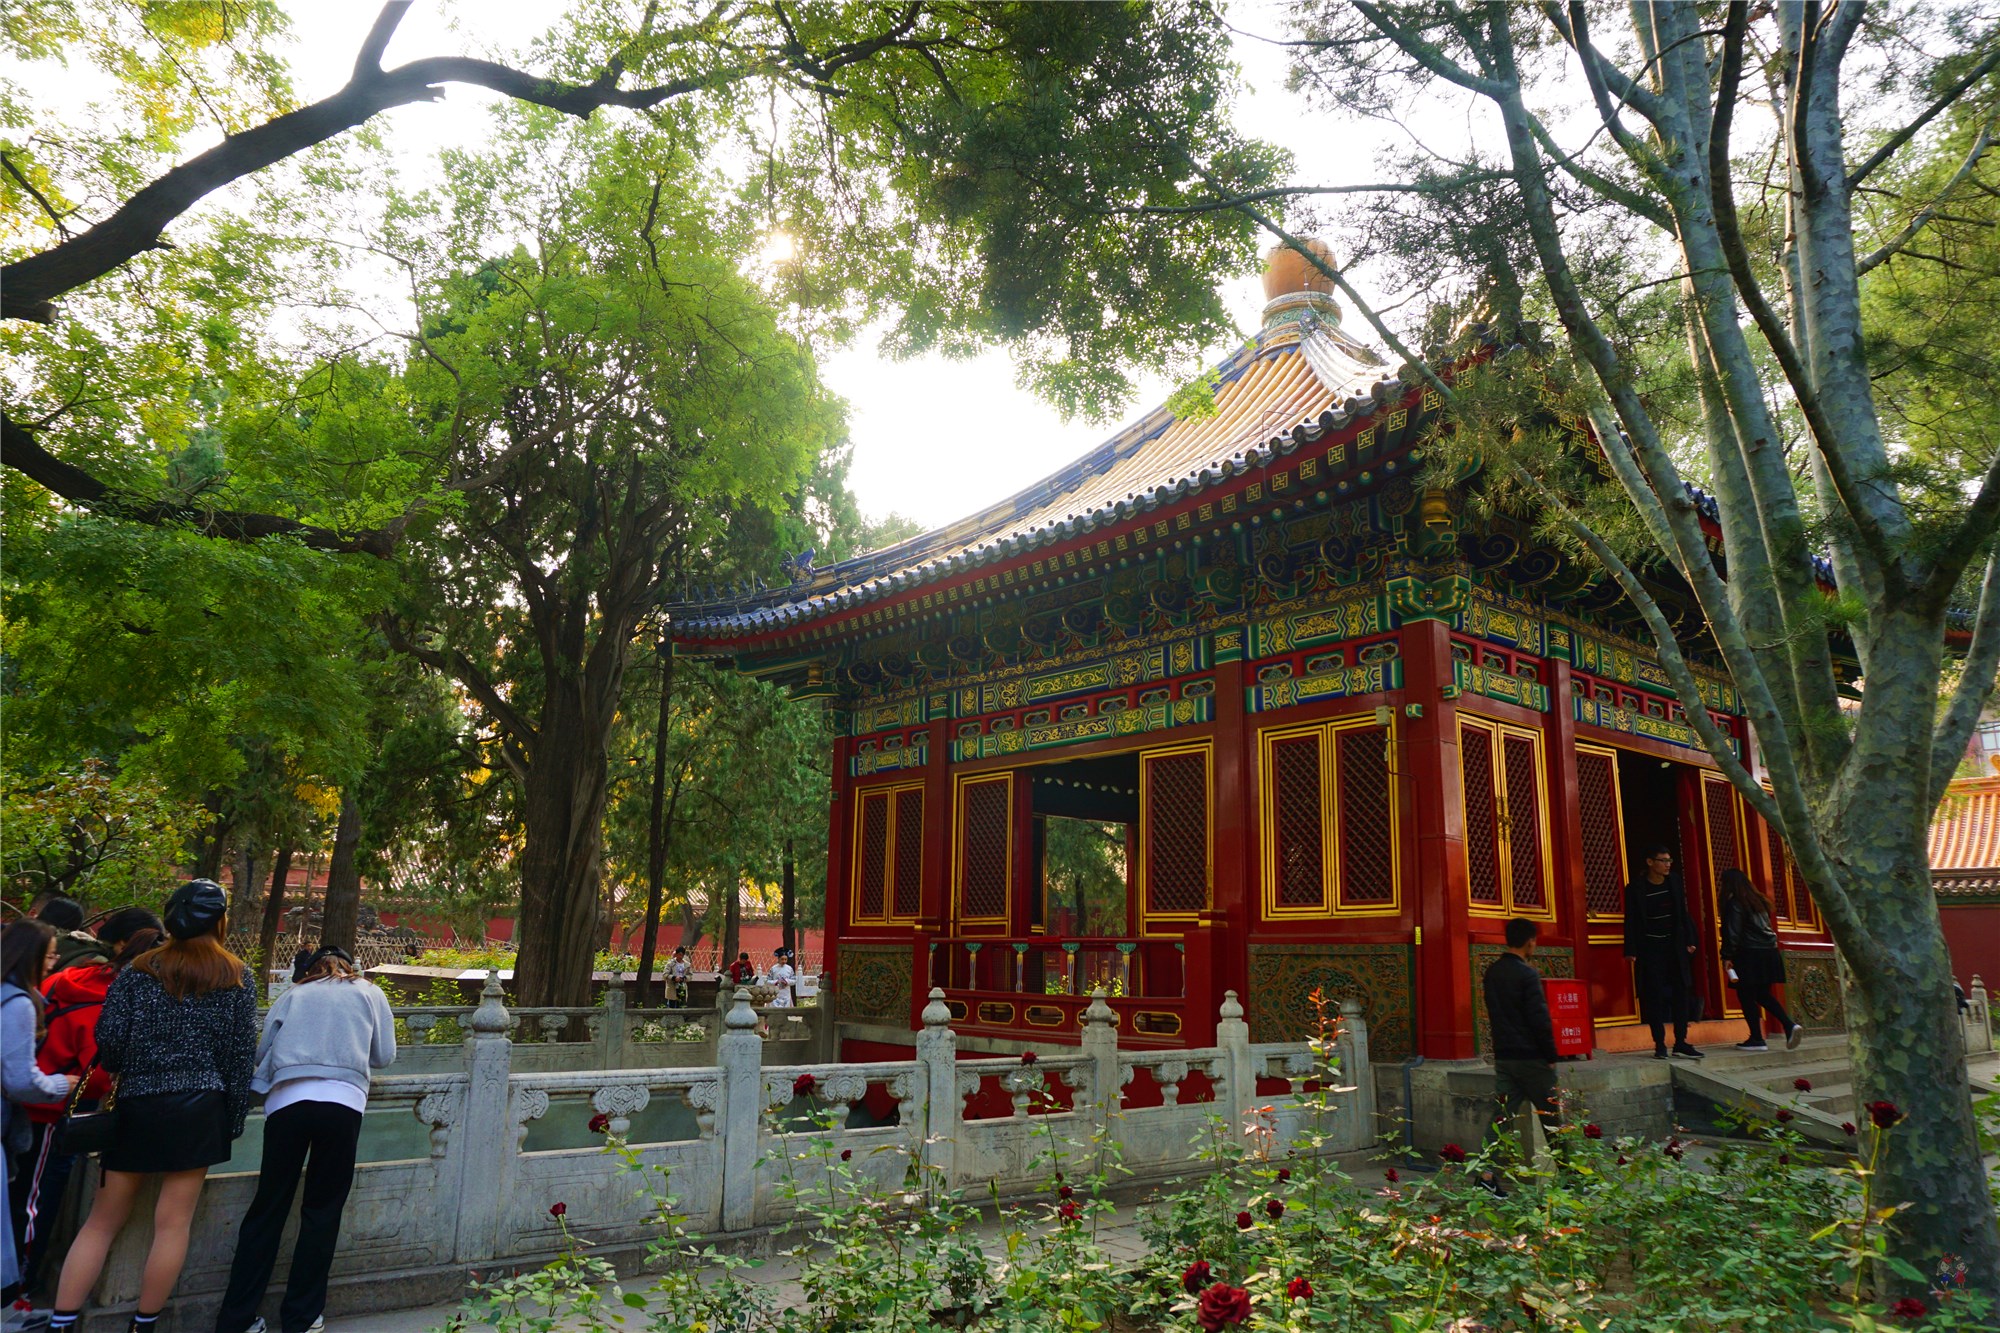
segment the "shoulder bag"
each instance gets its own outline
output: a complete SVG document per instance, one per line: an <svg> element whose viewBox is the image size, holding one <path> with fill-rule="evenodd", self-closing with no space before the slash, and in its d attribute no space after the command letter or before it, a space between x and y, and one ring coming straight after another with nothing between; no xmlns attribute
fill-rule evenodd
<svg viewBox="0 0 2000 1333"><path fill-rule="evenodd" d="M112 1089L99 1106L92 1110L80 1109L83 1093L98 1063L94 1058L86 1067L72 1092L54 1131L56 1152L68 1155L99 1154L113 1145L117 1131L117 1079L114 1075Z"/></svg>

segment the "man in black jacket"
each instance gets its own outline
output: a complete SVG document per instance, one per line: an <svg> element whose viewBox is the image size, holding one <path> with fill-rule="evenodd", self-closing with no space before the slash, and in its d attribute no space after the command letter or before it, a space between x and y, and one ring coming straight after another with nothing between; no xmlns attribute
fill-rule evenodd
<svg viewBox="0 0 2000 1333"><path fill-rule="evenodd" d="M1538 926L1531 920L1516 917L1505 924L1506 951L1485 970L1482 986L1488 1016L1496 1078L1497 1108L1486 1137L1490 1146L1503 1124L1525 1100L1540 1117L1545 1133L1553 1134L1560 1122L1555 1064L1558 1058L1552 1023L1539 972L1529 961L1538 936ZM1496 1175L1490 1168L1478 1180L1482 1187L1505 1197Z"/></svg>

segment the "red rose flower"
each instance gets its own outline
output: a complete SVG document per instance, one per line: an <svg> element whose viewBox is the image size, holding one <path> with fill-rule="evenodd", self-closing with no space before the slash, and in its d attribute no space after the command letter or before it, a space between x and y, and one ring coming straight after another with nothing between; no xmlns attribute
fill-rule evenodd
<svg viewBox="0 0 2000 1333"><path fill-rule="evenodd" d="M1670 1139L1664 1150L1669 1157L1676 1161L1681 1161L1685 1150L1678 1138Z"/></svg>
<svg viewBox="0 0 2000 1333"><path fill-rule="evenodd" d="M1065 1200L1058 1205L1057 1215L1062 1222L1069 1223L1077 1221L1080 1215L1079 1206L1072 1200Z"/></svg>
<svg viewBox="0 0 2000 1333"><path fill-rule="evenodd" d="M1074 1188L1064 1183L1058 1187L1058 1192L1060 1198L1067 1199L1072 1198L1074 1194Z"/></svg>
<svg viewBox="0 0 2000 1333"><path fill-rule="evenodd" d="M1264 1210L1273 1221L1279 1220L1283 1215L1285 1208L1284 1202L1276 1198L1272 1198L1265 1201Z"/></svg>
<svg viewBox="0 0 2000 1333"><path fill-rule="evenodd" d="M1780 1154L1777 1160L1781 1166L1790 1164L1790 1158L1788 1154Z"/></svg>
<svg viewBox="0 0 2000 1333"><path fill-rule="evenodd" d="M1295 1277L1288 1282L1286 1288L1287 1297L1294 1300L1310 1298L1314 1293L1312 1286L1305 1277Z"/></svg>
<svg viewBox="0 0 2000 1333"><path fill-rule="evenodd" d="M1184 1290L1192 1296L1208 1285L1212 1279L1212 1268L1206 1260L1197 1260L1184 1269L1180 1280Z"/></svg>
<svg viewBox="0 0 2000 1333"><path fill-rule="evenodd" d="M793 1086L793 1096L811 1096L815 1090L817 1082L816 1077L810 1073L804 1073L795 1078Z"/></svg>
<svg viewBox="0 0 2000 1333"><path fill-rule="evenodd" d="M1236 1216L1236 1224L1239 1229L1249 1229L1254 1225L1251 1213L1247 1211L1239 1211Z"/></svg>
<svg viewBox="0 0 2000 1333"><path fill-rule="evenodd" d="M840 1155L840 1160L844 1162L851 1161L853 1153L851 1149L843 1149Z"/></svg>
<svg viewBox="0 0 2000 1333"><path fill-rule="evenodd" d="M1929 1312L1923 1301L1913 1297L1904 1297L1895 1302L1891 1307L1891 1313L1899 1317L1910 1319L1920 1319Z"/></svg>
<svg viewBox="0 0 2000 1333"><path fill-rule="evenodd" d="M1399 1183L1400 1177L1399 1173L1395 1168L1391 1167L1385 1171L1386 1180L1391 1184Z"/></svg>
<svg viewBox="0 0 2000 1333"><path fill-rule="evenodd" d="M1602 1138L1603 1132L1600 1125L1593 1123L1589 1123L1582 1128L1586 1139L1597 1140Z"/></svg>
<svg viewBox="0 0 2000 1333"><path fill-rule="evenodd" d="M1438 1150L1438 1154L1441 1160L1449 1163L1460 1164L1466 1160L1466 1152L1461 1146L1455 1143L1447 1143Z"/></svg>
<svg viewBox="0 0 2000 1333"><path fill-rule="evenodd" d="M1058 1183L1063 1182L1065 1178L1064 1173L1059 1170L1053 1173L1053 1179Z"/></svg>
<svg viewBox="0 0 2000 1333"><path fill-rule="evenodd" d="M1783 1108L1779 1108L1775 1113L1776 1118L1779 1123L1787 1123L1793 1118L1793 1114L1789 1109Z"/></svg>
<svg viewBox="0 0 2000 1333"><path fill-rule="evenodd" d="M1201 1293L1197 1306L1196 1319L1201 1328L1211 1333L1228 1326L1247 1323L1251 1313L1249 1294L1245 1289L1218 1282L1210 1286Z"/></svg>
<svg viewBox="0 0 2000 1333"><path fill-rule="evenodd" d="M1795 1089L1800 1092L1810 1092L1813 1086L1810 1079L1805 1077L1799 1077L1794 1080L1793 1085Z"/></svg>
<svg viewBox="0 0 2000 1333"><path fill-rule="evenodd" d="M1841 1127L1845 1135L1852 1137L1857 1134L1857 1127L1851 1122L1843 1122Z"/></svg>
<svg viewBox="0 0 2000 1333"><path fill-rule="evenodd" d="M1020 1056L1020 1063L1024 1066L1030 1066L1036 1064L1038 1060L1038 1056L1036 1052L1032 1051L1025 1051Z"/></svg>
<svg viewBox="0 0 2000 1333"><path fill-rule="evenodd" d="M1620 1154L1616 1161L1616 1165L1622 1166L1628 1164L1628 1159L1624 1154Z"/></svg>
<svg viewBox="0 0 2000 1333"><path fill-rule="evenodd" d="M1867 1109L1872 1123L1879 1129L1885 1129L1893 1126L1903 1118L1903 1114L1893 1103L1886 1101L1876 1101L1868 1104Z"/></svg>
<svg viewBox="0 0 2000 1333"><path fill-rule="evenodd" d="M1278 1169L1276 1176L1278 1182L1283 1183L1288 1182L1292 1176L1292 1172L1290 1168L1282 1167Z"/></svg>
<svg viewBox="0 0 2000 1333"><path fill-rule="evenodd" d="M609 1129L610 1121L608 1115L600 1113L593 1116L588 1123L589 1130L594 1133L604 1133Z"/></svg>
<svg viewBox="0 0 2000 1333"><path fill-rule="evenodd" d="M558 1201L549 1207L549 1214L553 1217L560 1218L566 1215L566 1203Z"/></svg>

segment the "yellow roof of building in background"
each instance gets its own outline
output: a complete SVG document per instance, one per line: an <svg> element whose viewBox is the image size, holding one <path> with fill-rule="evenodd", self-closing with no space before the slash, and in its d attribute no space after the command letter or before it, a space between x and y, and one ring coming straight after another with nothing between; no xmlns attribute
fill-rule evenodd
<svg viewBox="0 0 2000 1333"><path fill-rule="evenodd" d="M2000 776L1961 779L1951 783L1930 831L1929 850L1931 869L1953 871L2000 868Z"/></svg>

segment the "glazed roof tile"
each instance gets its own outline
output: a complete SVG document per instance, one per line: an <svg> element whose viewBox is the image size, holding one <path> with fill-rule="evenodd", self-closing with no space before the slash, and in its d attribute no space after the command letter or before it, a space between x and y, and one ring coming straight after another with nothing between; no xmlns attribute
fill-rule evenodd
<svg viewBox="0 0 2000 1333"><path fill-rule="evenodd" d="M2000 869L2000 777L1955 780L1949 786L1930 833L1929 852L1933 871L1955 871Z"/></svg>
<svg viewBox="0 0 2000 1333"><path fill-rule="evenodd" d="M1125 519L1236 476L1375 409L1405 392L1399 380L1385 377L1380 359L1333 327L1311 317L1268 329L1218 367L1212 412L1183 418L1162 407L1148 413L1072 464L975 515L900 543L820 569L790 586L761 590L744 597L670 607L677 633L736 635L777 630Z"/></svg>

